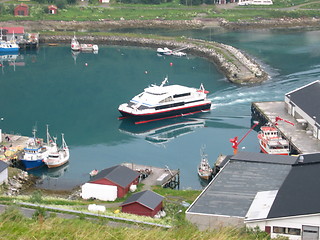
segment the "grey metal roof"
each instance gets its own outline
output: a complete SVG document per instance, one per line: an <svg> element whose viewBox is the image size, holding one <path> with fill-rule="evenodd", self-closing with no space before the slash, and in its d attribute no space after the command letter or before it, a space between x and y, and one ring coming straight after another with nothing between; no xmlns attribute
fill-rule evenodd
<svg viewBox="0 0 320 240"><path fill-rule="evenodd" d="M92 178L91 178L89 182L91 182L104 178L109 180L113 182L122 187L126 187L139 176L139 173L127 167L121 165L117 165L112 167L111 167L100 171L97 175Z"/></svg>
<svg viewBox="0 0 320 240"><path fill-rule="evenodd" d="M294 104L300 108L311 117L315 116L318 123L319 123L320 117L320 82L319 80L300 88L286 94L286 95Z"/></svg>
<svg viewBox="0 0 320 240"><path fill-rule="evenodd" d="M276 155L260 153L246 152L240 152L229 159L234 160L241 161L256 162L265 163L280 164L291 165L297 162L297 158L298 157L294 156Z"/></svg>
<svg viewBox="0 0 320 240"><path fill-rule="evenodd" d="M191 213L196 213L242 217L244 218L257 192L264 191L278 190L289 172L292 165L266 163L262 162L230 160L215 178L211 181L209 185L187 211ZM283 157L278 156L280 160ZM246 154L237 156L244 156Z"/></svg>
<svg viewBox="0 0 320 240"><path fill-rule="evenodd" d="M2 161L0 161L0 173L7 168L8 168L9 165L6 163Z"/></svg>
<svg viewBox="0 0 320 240"><path fill-rule="evenodd" d="M316 162L320 163L320 153L313 153L309 154L303 154L298 157L298 163L318 163Z"/></svg>
<svg viewBox="0 0 320 240"><path fill-rule="evenodd" d="M152 191L148 190L140 192L139 192L129 197L126 201L121 204L121 206L127 205L132 203L137 202L153 210L154 209L161 203L164 198L164 197Z"/></svg>
<svg viewBox="0 0 320 240"><path fill-rule="evenodd" d="M320 213L320 203L319 205L320 193L319 189L320 183L320 162L316 163L310 163L304 164L294 165L291 170L280 189L279 190L275 200L271 208L267 218L274 218L291 216L311 214Z"/></svg>

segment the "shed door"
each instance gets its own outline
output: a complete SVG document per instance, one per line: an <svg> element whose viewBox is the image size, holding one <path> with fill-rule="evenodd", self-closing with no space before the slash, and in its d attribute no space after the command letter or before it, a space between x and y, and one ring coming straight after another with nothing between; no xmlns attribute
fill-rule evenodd
<svg viewBox="0 0 320 240"><path fill-rule="evenodd" d="M319 227L313 226L307 226L303 225L302 228L302 240L318 240L319 238Z"/></svg>

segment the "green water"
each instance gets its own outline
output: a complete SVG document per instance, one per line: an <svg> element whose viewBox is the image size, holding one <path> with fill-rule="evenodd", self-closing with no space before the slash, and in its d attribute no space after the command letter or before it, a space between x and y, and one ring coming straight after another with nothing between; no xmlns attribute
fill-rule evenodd
<svg viewBox="0 0 320 240"><path fill-rule="evenodd" d="M202 187L197 175L196 169L200 159L200 147L205 146L212 165L220 153L233 154L229 139L237 136L242 137L251 126L250 106L252 101L262 101L283 100L285 93L319 78L320 46L320 31L300 32L257 31L239 32L215 32L203 29L201 36L197 31L197 36L229 44L244 50L259 61L271 75L271 79L262 84L251 86L238 86L228 82L215 66L203 59L192 56L185 58L157 57L155 49L124 47L99 46L99 54L81 53L76 57L72 55L69 45L54 47L42 46L36 52L22 52L17 58L15 67L8 61L4 61L0 74L0 117L5 117L0 126L6 132L31 136L32 126L37 126L39 137L45 137L46 123L50 126L50 133L59 137L61 132L65 133L65 138L70 148L70 163L63 168L49 171L45 168L32 172L42 177L38 184L39 188L70 189L89 180L89 172L93 169L102 169L124 162L130 162L160 167L168 166L173 169L180 169L181 189L189 188L198 189ZM160 84L165 76L169 76L169 83L197 87L202 83L210 92L209 97L213 102L212 112L189 117L164 121L143 125L135 125L129 122L119 120L118 106L140 92L151 83ZM257 132L253 132L240 144L244 151L259 152ZM182 32L176 34L191 35L194 32Z"/></svg>

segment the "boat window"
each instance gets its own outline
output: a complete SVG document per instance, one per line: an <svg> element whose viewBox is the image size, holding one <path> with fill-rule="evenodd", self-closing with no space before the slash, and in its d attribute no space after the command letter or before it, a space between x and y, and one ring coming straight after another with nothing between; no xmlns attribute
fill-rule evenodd
<svg viewBox="0 0 320 240"><path fill-rule="evenodd" d="M191 93L184 93L182 94L176 94L172 97L175 98L182 97L191 95Z"/></svg>
<svg viewBox="0 0 320 240"><path fill-rule="evenodd" d="M170 97L168 97L160 101L160 103L170 102L174 100L173 99L170 95Z"/></svg>

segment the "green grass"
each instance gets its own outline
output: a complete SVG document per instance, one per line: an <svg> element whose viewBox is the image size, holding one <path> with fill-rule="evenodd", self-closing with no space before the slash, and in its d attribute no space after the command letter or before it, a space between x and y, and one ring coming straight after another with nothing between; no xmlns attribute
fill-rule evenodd
<svg viewBox="0 0 320 240"><path fill-rule="evenodd" d="M144 240L155 239L159 240L178 239L184 240L193 239L204 239L208 240L212 239L219 240L252 240L256 239L265 240L270 239L266 233L248 231L245 229L222 228L218 230L206 231L200 231L195 227L188 223L183 224L168 230L157 228L147 228L149 229L134 227L111 227L107 225L108 221L104 220L98 220L92 221L86 220L80 217L75 219L65 219L57 218L53 215L49 216L41 212L45 216L42 218L36 217L29 219L23 217L16 208L12 207L0 215L0 239L13 240L20 239L24 240L39 239L48 239L53 240L68 239L73 239L82 240L87 239L94 240L98 239L131 240Z"/></svg>

